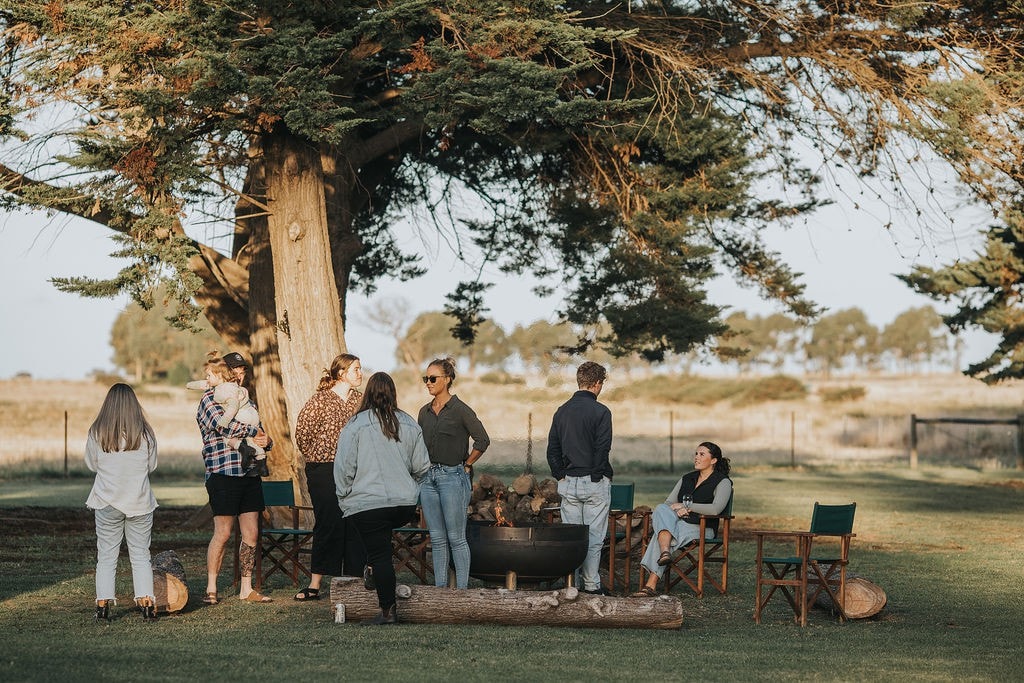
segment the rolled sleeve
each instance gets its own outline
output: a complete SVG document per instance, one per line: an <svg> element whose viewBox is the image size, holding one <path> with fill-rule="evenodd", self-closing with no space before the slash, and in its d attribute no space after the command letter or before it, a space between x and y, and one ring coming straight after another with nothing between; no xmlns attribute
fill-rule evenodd
<svg viewBox="0 0 1024 683"><path fill-rule="evenodd" d="M464 404L465 408L463 415L463 425L473 441L472 448L482 453L486 451L490 444L490 439L481 421L472 409L468 406Z"/></svg>

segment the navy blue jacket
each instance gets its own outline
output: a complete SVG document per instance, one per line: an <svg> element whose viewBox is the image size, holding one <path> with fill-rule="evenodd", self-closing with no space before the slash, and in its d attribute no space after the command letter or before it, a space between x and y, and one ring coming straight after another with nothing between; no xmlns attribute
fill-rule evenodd
<svg viewBox="0 0 1024 683"><path fill-rule="evenodd" d="M609 457L612 440L612 422L610 409L598 402L595 393L585 390L579 390L555 412L548 438L547 459L553 476L557 481L566 476L590 476L593 481L598 481L605 476L612 480L613 472Z"/></svg>

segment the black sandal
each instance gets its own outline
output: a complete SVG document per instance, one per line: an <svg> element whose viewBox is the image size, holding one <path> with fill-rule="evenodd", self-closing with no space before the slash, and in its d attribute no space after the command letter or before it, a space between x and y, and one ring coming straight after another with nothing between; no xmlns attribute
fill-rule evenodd
<svg viewBox="0 0 1024 683"><path fill-rule="evenodd" d="M316 600L320 599L319 591L321 590L307 587L298 592L293 599L297 601Z"/></svg>

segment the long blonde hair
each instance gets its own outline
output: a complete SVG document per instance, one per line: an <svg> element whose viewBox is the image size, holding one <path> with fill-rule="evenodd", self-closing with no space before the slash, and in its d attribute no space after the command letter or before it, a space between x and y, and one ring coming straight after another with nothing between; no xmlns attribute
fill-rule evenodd
<svg viewBox="0 0 1024 683"><path fill-rule="evenodd" d="M132 388L124 383L116 383L110 388L95 420L89 429L89 435L97 441L104 452L131 451L139 449L144 438L151 447L156 445L155 435Z"/></svg>

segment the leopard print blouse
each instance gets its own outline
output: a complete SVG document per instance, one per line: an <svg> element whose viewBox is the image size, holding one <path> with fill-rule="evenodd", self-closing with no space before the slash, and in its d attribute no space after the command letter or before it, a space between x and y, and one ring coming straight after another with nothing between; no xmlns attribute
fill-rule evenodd
<svg viewBox="0 0 1024 683"><path fill-rule="evenodd" d="M363 394L357 390L351 390L347 401L343 401L333 389L326 389L317 392L310 398L300 412L297 421L295 437L296 445L307 463L328 463L334 461L338 442L342 428L357 411L361 403Z"/></svg>

